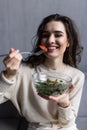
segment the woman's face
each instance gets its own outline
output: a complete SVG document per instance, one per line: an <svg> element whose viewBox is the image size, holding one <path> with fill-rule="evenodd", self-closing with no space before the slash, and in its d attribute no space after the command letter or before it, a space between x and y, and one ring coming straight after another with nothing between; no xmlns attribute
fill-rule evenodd
<svg viewBox="0 0 87 130"><path fill-rule="evenodd" d="M41 44L46 46L47 48L46 56L50 58L54 57L55 58L61 56L59 57L63 57L64 53L66 49L69 45L67 36L64 24L60 21L52 21L48 23L47 23L45 28L42 34L42 37Z"/></svg>

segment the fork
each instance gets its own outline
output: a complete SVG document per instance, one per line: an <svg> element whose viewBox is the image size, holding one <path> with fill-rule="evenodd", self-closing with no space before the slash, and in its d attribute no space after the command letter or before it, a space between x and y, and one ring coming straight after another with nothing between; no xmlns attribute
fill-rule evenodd
<svg viewBox="0 0 87 130"><path fill-rule="evenodd" d="M19 52L23 55L27 55L26 54L30 56L33 55L38 56L42 54L43 53L45 52L42 50L41 50L37 52L29 52L31 51L27 52ZM7 54L0 54L0 57L3 57L9 55Z"/></svg>

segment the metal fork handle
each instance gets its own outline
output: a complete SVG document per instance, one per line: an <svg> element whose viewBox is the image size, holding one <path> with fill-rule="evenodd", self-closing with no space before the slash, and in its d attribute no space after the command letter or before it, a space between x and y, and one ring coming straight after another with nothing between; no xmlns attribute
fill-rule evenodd
<svg viewBox="0 0 87 130"><path fill-rule="evenodd" d="M29 52L19 52L23 55L26 54L30 54L31 55L33 53ZM8 54L0 54L0 57L8 56Z"/></svg>
<svg viewBox="0 0 87 130"><path fill-rule="evenodd" d="M38 56L44 52L41 50L39 51L34 53L32 52L19 52L23 55L27 55L26 54L30 55L34 55ZM0 57L3 57L9 55L7 54L0 54Z"/></svg>

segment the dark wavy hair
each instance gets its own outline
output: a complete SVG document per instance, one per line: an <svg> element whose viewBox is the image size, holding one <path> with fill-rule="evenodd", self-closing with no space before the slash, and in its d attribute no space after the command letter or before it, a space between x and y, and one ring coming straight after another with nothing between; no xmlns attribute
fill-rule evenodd
<svg viewBox="0 0 87 130"><path fill-rule="evenodd" d="M41 43L42 38L42 34L45 28L46 24L52 21L61 21L64 25L66 30L67 36L69 40L69 46L66 50L64 54L63 61L64 63L74 67L77 67L77 63L79 63L81 59L81 53L83 49L83 48L84 47L80 46L80 42L77 31L77 28L75 24L72 19L66 16L65 16L58 14L54 14L50 15L44 18L40 25L39 25L36 36L35 37L35 41L33 51L36 52L40 50L39 46ZM25 62L30 64L33 68L34 67L40 64L43 64L46 58L44 54L39 55L41 56L35 56L33 55L28 57L26 61Z"/></svg>

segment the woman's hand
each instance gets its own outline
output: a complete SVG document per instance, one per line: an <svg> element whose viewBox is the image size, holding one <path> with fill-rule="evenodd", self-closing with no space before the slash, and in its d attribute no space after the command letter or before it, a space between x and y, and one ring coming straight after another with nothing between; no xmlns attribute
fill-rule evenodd
<svg viewBox="0 0 87 130"><path fill-rule="evenodd" d="M3 60L4 66L5 64L6 70L4 72L4 76L5 74L6 78L11 79L15 76L19 68L21 60L22 60L22 56L19 52L19 50L14 50L16 49L11 48L9 52L9 55Z"/></svg>
<svg viewBox="0 0 87 130"><path fill-rule="evenodd" d="M57 96L49 96L49 99L55 101L59 106L64 107L64 108L69 106L70 104L69 97L69 93L68 92L61 95Z"/></svg>
<svg viewBox="0 0 87 130"><path fill-rule="evenodd" d="M69 92L71 92L74 87L74 85L71 85L68 91L67 91L61 95L55 96L47 96L39 94L40 96L48 100L51 100L55 102L60 106L64 108L69 106L70 105L69 96Z"/></svg>

